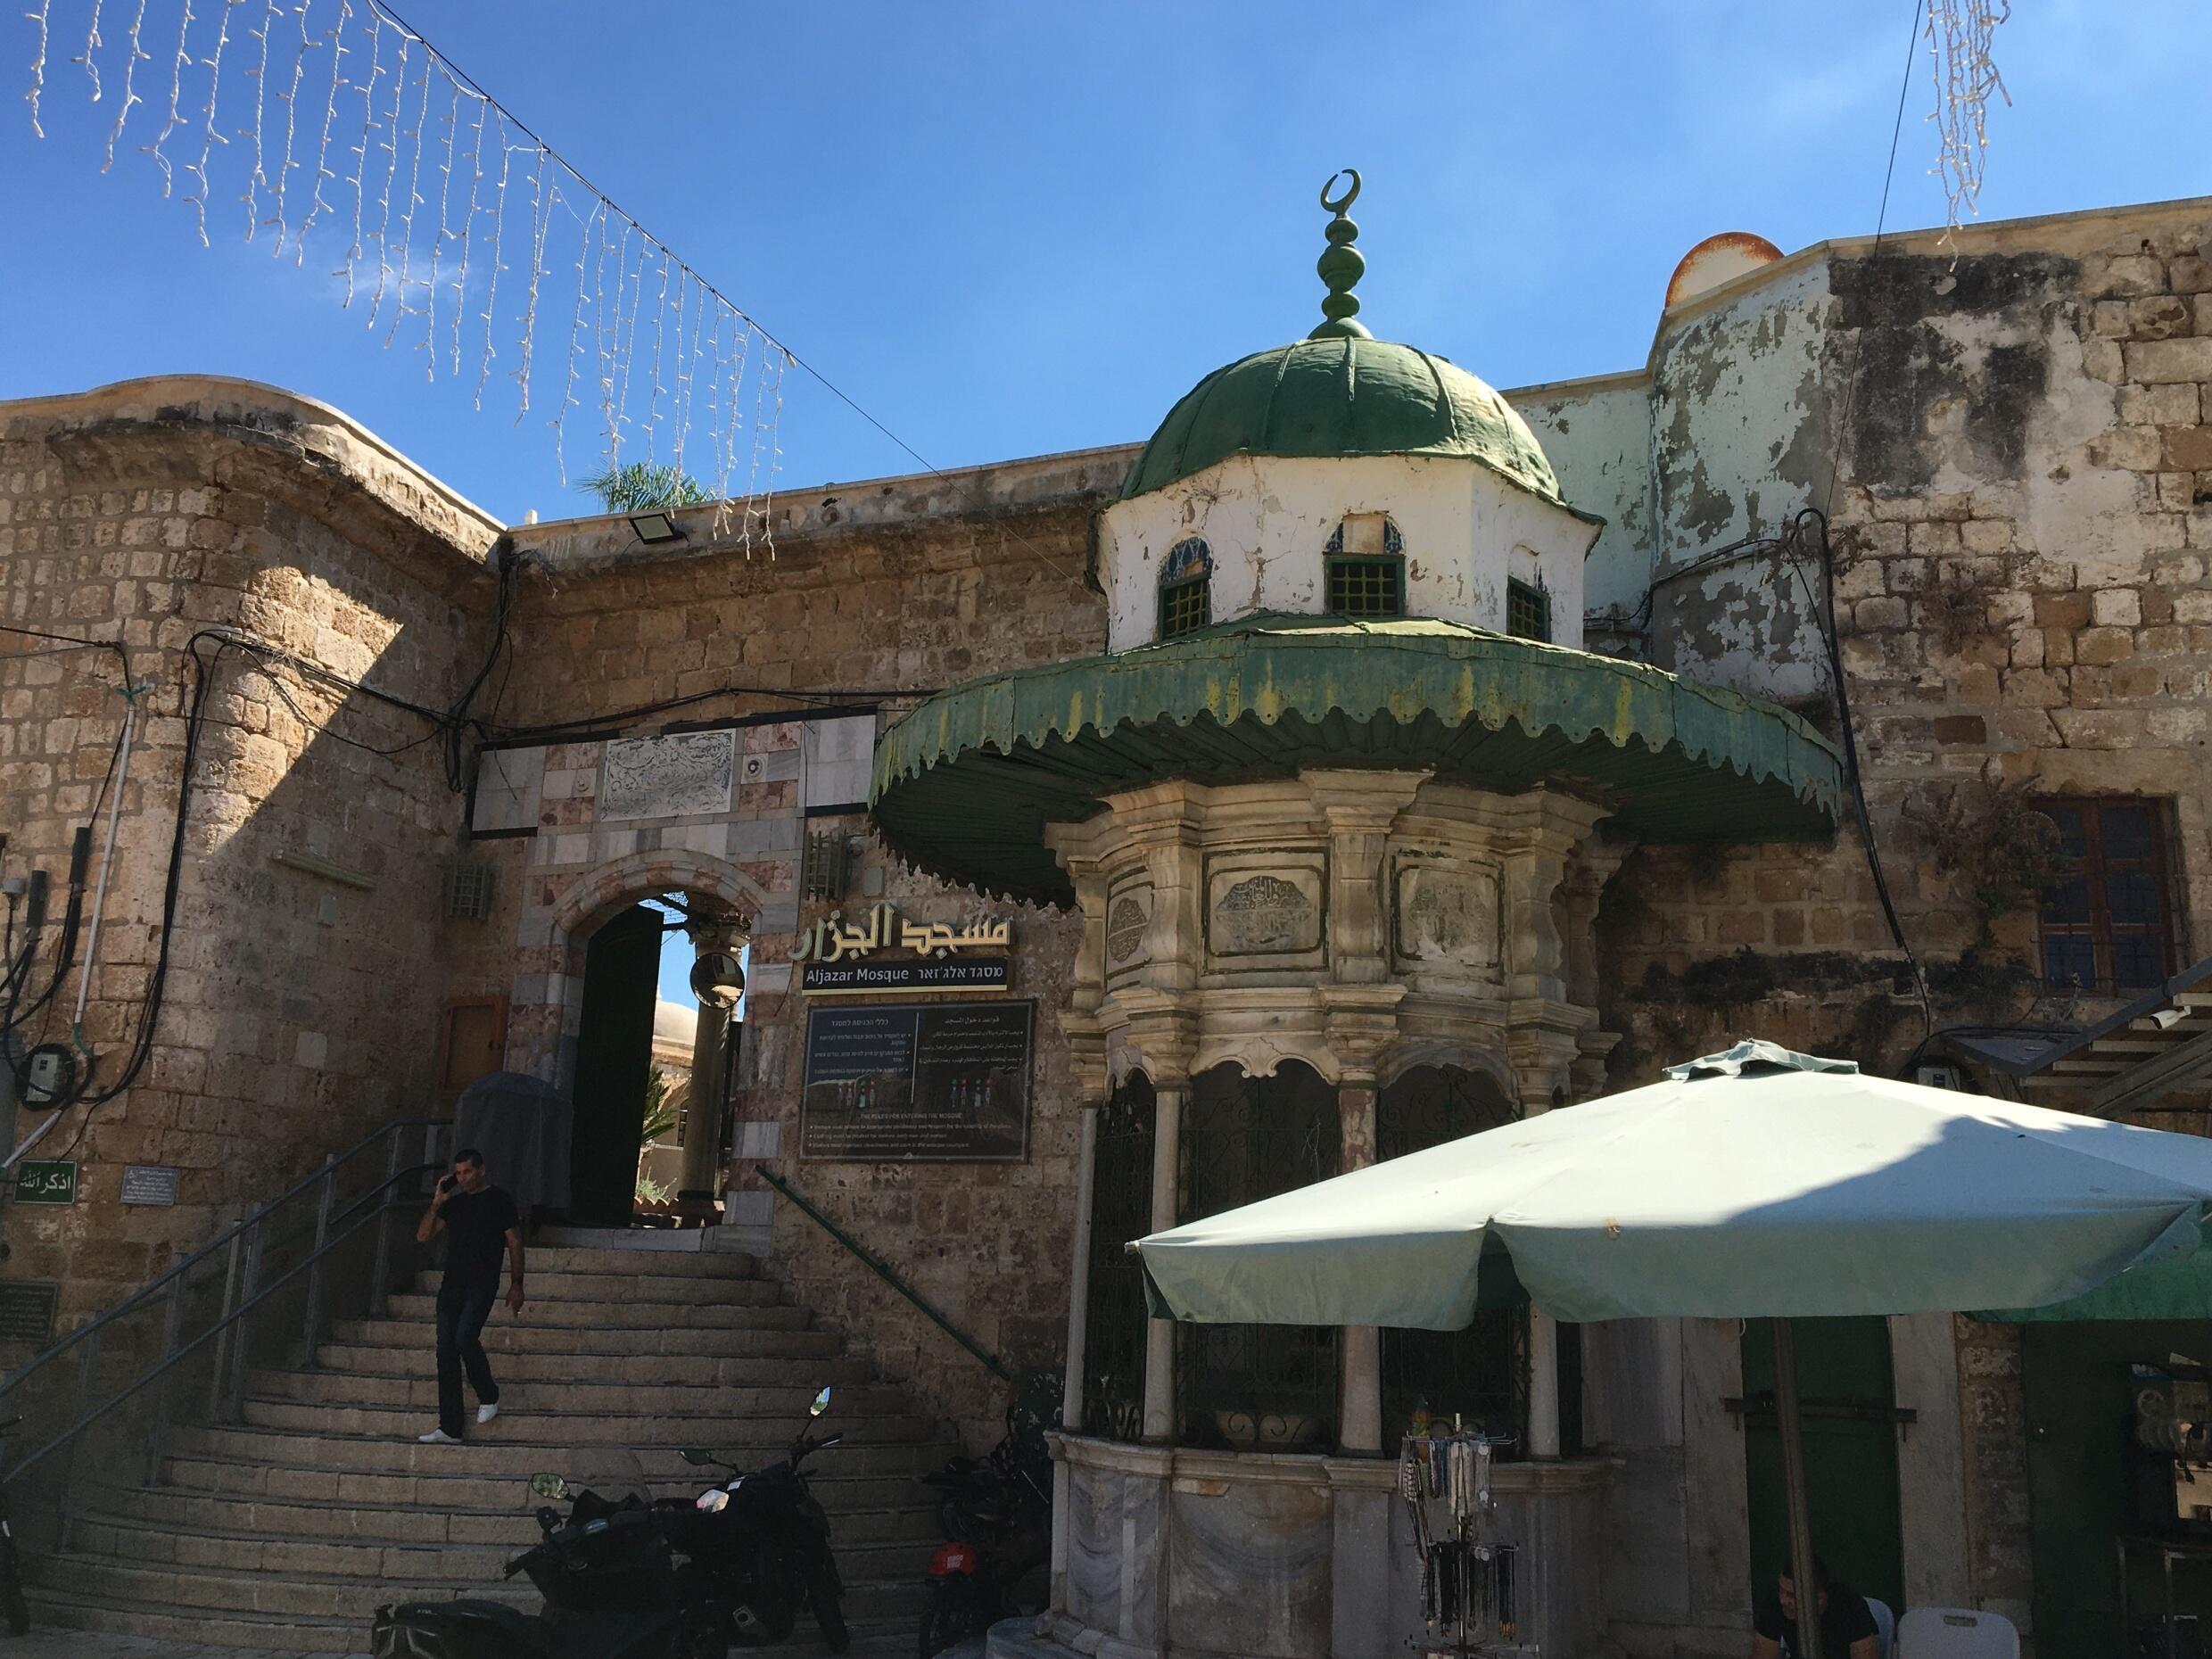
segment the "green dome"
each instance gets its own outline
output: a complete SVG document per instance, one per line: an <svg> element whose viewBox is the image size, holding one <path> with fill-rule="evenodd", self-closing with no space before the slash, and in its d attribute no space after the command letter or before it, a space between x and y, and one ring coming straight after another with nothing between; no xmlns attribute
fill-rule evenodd
<svg viewBox="0 0 2212 1659"><path fill-rule="evenodd" d="M1527 424L1484 382L1445 360L1409 346L1355 335L1306 339L1244 358L1210 374L1176 403L1144 449L1122 486L1123 499L1162 489L1231 456L1326 457L1425 455L1469 457L1543 499L1565 507L1551 466Z"/></svg>

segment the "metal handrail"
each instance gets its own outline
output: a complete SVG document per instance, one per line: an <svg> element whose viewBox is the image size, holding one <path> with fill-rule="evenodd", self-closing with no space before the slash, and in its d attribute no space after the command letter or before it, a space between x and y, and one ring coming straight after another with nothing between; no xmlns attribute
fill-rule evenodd
<svg viewBox="0 0 2212 1659"><path fill-rule="evenodd" d="M381 1217L391 1207L384 1197L392 1189L442 1166L423 1162L393 1174L332 1217L326 1241L307 1257L257 1291L191 1341L172 1347L161 1360L100 1405L84 1413L73 1423L0 1475L0 1486L12 1485L30 1468L72 1440L109 1412L166 1374L176 1366L235 1325L287 1283L312 1269L370 1221ZM373 1201L376 1207L367 1213L356 1215Z"/></svg>
<svg viewBox="0 0 2212 1659"><path fill-rule="evenodd" d="M849 1234L783 1179L764 1166L756 1164L755 1171L887 1284L904 1298L953 1341L1003 1380L1018 1382L1021 1378L1018 1369L970 1338L893 1269Z"/></svg>
<svg viewBox="0 0 2212 1659"><path fill-rule="evenodd" d="M407 1119L388 1123L343 1152L332 1155L321 1167L141 1287L130 1296L51 1344L0 1382L0 1398L4 1398L23 1382L78 1343L92 1338L107 1325L141 1305L194 1267L260 1225L277 1209L317 1183L328 1180L360 1153L409 1129L433 1129L448 1126L449 1119Z"/></svg>

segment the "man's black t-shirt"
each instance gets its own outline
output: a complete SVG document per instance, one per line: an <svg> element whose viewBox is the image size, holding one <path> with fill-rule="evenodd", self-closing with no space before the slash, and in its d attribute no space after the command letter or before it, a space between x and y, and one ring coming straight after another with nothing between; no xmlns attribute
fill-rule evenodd
<svg viewBox="0 0 2212 1659"><path fill-rule="evenodd" d="M488 1185L475 1193L458 1192L445 1203L442 1214L449 1237L445 1277L448 1283L476 1285L498 1281L506 1233L518 1225L519 1214L512 1196L503 1188Z"/></svg>
<svg viewBox="0 0 2212 1659"><path fill-rule="evenodd" d="M1842 1583L1831 1582L1820 1625L1823 1659L1847 1659L1852 1643L1876 1636L1878 1630L1864 1598ZM1795 1620L1785 1618L1778 1601L1770 1600L1760 1605L1754 1625L1758 1635L1780 1643L1783 1655L1797 1659Z"/></svg>

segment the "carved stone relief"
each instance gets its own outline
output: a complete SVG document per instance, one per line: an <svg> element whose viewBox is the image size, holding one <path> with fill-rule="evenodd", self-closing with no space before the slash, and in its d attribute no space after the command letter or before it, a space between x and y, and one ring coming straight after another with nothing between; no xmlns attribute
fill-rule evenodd
<svg viewBox="0 0 2212 1659"><path fill-rule="evenodd" d="M1209 862L1207 883L1208 946L1217 958L1303 957L1316 955L1322 947L1325 896L1323 866L1317 855L1264 854L1227 854Z"/></svg>
<svg viewBox="0 0 2212 1659"><path fill-rule="evenodd" d="M1150 888L1119 890L1110 899L1106 919L1106 955L1110 972L1133 966L1148 955L1145 935L1150 925Z"/></svg>
<svg viewBox="0 0 2212 1659"><path fill-rule="evenodd" d="M607 744L598 817L604 820L677 817L726 813L730 810L736 732L724 730L678 734L654 739L611 741Z"/></svg>
<svg viewBox="0 0 2212 1659"><path fill-rule="evenodd" d="M1442 970L1488 979L1498 978L1501 964L1502 912L1498 872L1486 866L1441 863L1418 858L1402 858L1395 872L1394 927L1396 953L1402 964Z"/></svg>

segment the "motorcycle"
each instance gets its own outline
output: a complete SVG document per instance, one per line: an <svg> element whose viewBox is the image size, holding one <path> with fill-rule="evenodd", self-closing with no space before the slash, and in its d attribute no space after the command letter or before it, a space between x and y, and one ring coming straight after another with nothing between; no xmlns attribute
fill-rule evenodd
<svg viewBox="0 0 2212 1659"><path fill-rule="evenodd" d="M810 1610L830 1650L842 1654L851 1639L842 1608L843 1585L831 1548L827 1514L808 1488L805 1463L813 1454L840 1443L841 1434L815 1439L812 1426L830 1407L833 1391L825 1386L813 1399L807 1419L783 1459L747 1473L721 1456L689 1449L680 1454L688 1464L721 1469L732 1477L689 1500L664 1500L655 1506L678 1554L685 1559L690 1595L720 1611L722 1636L735 1647L757 1647L788 1638L802 1603Z"/></svg>
<svg viewBox="0 0 2212 1659"><path fill-rule="evenodd" d="M489 1598L414 1602L378 1607L371 1633L375 1659L722 1659L727 1649L714 1610L687 1596L634 1456L611 1449L598 1455L594 1485L584 1487L557 1473L531 1475L529 1490L549 1503L536 1511L541 1541L505 1564L505 1577L526 1574L545 1604L539 1614ZM565 1522L551 1504L565 1500L572 1505Z"/></svg>
<svg viewBox="0 0 2212 1659"><path fill-rule="evenodd" d="M923 1479L939 1491L938 1518L948 1541L936 1551L929 1571L929 1596L919 1633L919 1659L929 1659L955 1643L982 1635L999 1620L1042 1611L1049 1594L1052 1506L1049 1450L1044 1439L1044 1419L1030 1403L1018 1398L1006 1413L1007 1432L986 1459L955 1457L941 1473Z"/></svg>

